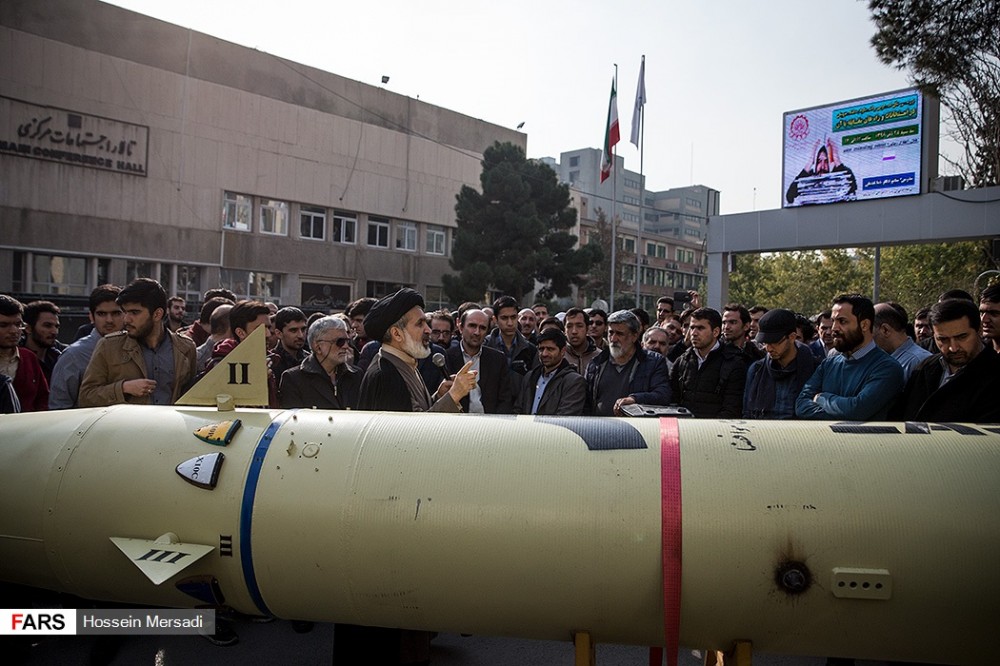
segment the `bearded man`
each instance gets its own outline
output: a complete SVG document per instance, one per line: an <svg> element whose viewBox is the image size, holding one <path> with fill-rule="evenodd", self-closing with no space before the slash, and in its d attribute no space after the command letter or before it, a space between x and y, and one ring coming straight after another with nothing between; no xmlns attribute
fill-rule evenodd
<svg viewBox="0 0 1000 666"><path fill-rule="evenodd" d="M404 288L377 302L364 318L364 329L370 339L381 341L381 347L369 366L362 381L358 408L364 410L414 412L418 411L461 412L461 402L476 384L476 372L471 370L472 362L467 362L452 379L442 382L432 397L417 369L417 361L430 355L430 329L425 318L423 297L412 289Z"/></svg>
<svg viewBox="0 0 1000 666"><path fill-rule="evenodd" d="M149 278L139 278L122 289L115 301L122 308L125 331L107 334L98 341L80 386L78 401L80 407L95 407L121 403L169 405L174 403L195 374L196 352L194 344L190 339L172 332L165 325L167 306L166 294L159 283Z"/></svg>
<svg viewBox="0 0 1000 666"><path fill-rule="evenodd" d="M666 361L661 355L648 352L640 347L640 322L633 312L621 310L611 314L607 320L608 327L606 348L592 360L586 370L587 390L587 401L584 413L589 415L606 416L623 416L622 407L632 404L668 405L671 401L671 389Z"/></svg>
<svg viewBox="0 0 1000 666"><path fill-rule="evenodd" d="M903 366L876 345L873 336L875 313L873 302L864 296L843 294L834 299L832 310L834 347L839 353L826 358L806 383L796 401L796 416L804 419L865 421L886 419L890 408L904 387Z"/></svg>
<svg viewBox="0 0 1000 666"><path fill-rule="evenodd" d="M430 328L425 317L423 296L411 289L404 288L376 302L364 317L363 329L370 340L381 341L381 346L368 365L361 383L358 408L362 410L408 412L462 412L461 402L477 383L477 372L472 369L473 361L466 362L453 377L442 382L432 398L417 368L417 362L430 356ZM429 660L429 632L338 624L334 628L334 663L411 664Z"/></svg>

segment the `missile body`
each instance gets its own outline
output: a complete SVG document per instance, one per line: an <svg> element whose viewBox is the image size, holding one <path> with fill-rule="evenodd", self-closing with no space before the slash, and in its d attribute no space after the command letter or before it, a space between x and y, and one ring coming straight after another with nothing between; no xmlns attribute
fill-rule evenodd
<svg viewBox="0 0 1000 666"><path fill-rule="evenodd" d="M221 602L245 613L378 626L566 640L583 630L600 642L727 649L737 640L749 640L760 652L961 663L987 663L1000 623L1000 429L985 426L529 417L475 417L456 415L119 406L0 417L0 579L108 601L182 607ZM226 447L208 443L193 434L212 426L231 437Z"/></svg>

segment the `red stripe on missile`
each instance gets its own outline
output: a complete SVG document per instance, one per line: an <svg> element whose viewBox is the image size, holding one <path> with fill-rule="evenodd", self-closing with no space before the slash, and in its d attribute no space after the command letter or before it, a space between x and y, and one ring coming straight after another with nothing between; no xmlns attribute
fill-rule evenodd
<svg viewBox="0 0 1000 666"><path fill-rule="evenodd" d="M681 476L678 423L676 418L660 418L662 555L664 598L664 635L668 666L676 666L679 646L679 637L682 547L681 539L682 535L681 528L682 513L681 508Z"/></svg>

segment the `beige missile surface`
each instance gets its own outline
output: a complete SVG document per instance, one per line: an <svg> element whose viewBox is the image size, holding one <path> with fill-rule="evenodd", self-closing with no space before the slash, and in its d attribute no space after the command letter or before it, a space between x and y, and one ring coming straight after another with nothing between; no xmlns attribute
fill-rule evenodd
<svg viewBox="0 0 1000 666"><path fill-rule="evenodd" d="M170 606L223 603L249 614L480 634L571 640L575 632L588 631L596 642L726 649L745 639L761 652L958 663L987 663L1000 622L1000 429L990 426L473 416L457 415L118 406L112 408L0 416L0 580L66 591L92 599Z"/></svg>

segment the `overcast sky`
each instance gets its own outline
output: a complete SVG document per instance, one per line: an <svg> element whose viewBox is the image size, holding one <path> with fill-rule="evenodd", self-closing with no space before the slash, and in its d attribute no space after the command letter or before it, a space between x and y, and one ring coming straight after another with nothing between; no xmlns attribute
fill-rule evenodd
<svg viewBox="0 0 1000 666"><path fill-rule="evenodd" d="M850 0L804 1L679 0L510 0L506 2L415 0L280 0L110 0L115 4L214 36L377 86L383 74L391 76L388 89L513 129L523 121L529 157L559 156L560 151L601 146L614 65L618 63L618 88L622 141L618 147L628 169L640 171L640 151L628 143L640 58L645 53L647 93L644 168L648 189L659 190L698 183L720 190L722 214L781 207L782 112L908 87L906 74L878 63L868 42L873 32L865 2Z"/></svg>

